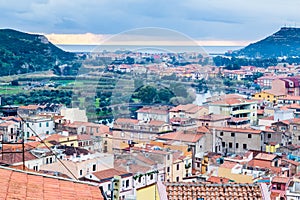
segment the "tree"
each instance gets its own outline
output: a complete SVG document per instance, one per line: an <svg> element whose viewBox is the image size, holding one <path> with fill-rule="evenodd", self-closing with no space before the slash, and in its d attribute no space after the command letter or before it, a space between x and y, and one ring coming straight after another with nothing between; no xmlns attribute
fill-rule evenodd
<svg viewBox="0 0 300 200"><path fill-rule="evenodd" d="M170 90L166 88L161 88L163 89L159 89L157 93L158 100L164 102L169 102L172 97L174 97L174 95Z"/></svg>
<svg viewBox="0 0 300 200"><path fill-rule="evenodd" d="M138 90L138 94L137 95L140 100L144 103L152 103L154 99L157 94L157 91L155 87L148 85L146 86L144 86Z"/></svg>

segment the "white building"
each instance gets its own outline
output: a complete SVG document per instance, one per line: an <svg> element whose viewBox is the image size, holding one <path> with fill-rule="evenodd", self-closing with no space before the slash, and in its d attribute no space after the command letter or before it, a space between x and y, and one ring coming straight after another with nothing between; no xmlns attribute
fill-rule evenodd
<svg viewBox="0 0 300 200"><path fill-rule="evenodd" d="M36 136L37 135L43 138L47 135L52 134L55 132L54 129L55 127L54 122L51 118L39 117L29 117L25 119L26 123L24 123L22 127L22 131L24 132L24 136L25 140L32 136Z"/></svg>
<svg viewBox="0 0 300 200"><path fill-rule="evenodd" d="M81 110L78 108L65 108L61 109L61 115L65 117L63 119L67 120L68 122L73 123L74 121L83 122L87 122L88 120L86 115L86 111L85 110Z"/></svg>
<svg viewBox="0 0 300 200"><path fill-rule="evenodd" d="M104 192L107 196L111 196L111 192L112 188L114 190L119 189L120 193L119 194L120 199L126 199L126 197L132 196L134 193L135 187L134 189L133 182L133 174L125 171L121 171L114 168L109 169L87 174L84 178L84 180L93 181L100 183L100 187L102 187ZM113 181L119 181L120 183L118 188L114 185L113 187ZM115 180L115 176L116 176L121 179L119 180Z"/></svg>

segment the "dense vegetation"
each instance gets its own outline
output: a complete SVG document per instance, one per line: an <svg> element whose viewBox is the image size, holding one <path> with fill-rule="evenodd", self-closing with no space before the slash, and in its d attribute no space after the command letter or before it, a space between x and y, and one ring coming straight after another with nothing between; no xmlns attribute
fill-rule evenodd
<svg viewBox="0 0 300 200"><path fill-rule="evenodd" d="M11 105L15 104L22 105L36 104L57 103L61 103L70 106L71 102L72 93L71 91L59 90L37 90L27 93L20 93L11 95L7 95L2 97L2 104L5 105Z"/></svg>
<svg viewBox="0 0 300 200"><path fill-rule="evenodd" d="M279 30L279 31L264 39L255 43L251 44L244 48L240 50L233 52L234 57L235 56L245 56L251 58L271 58L282 57L284 56L289 57L300 56L300 28L290 28L284 27Z"/></svg>
<svg viewBox="0 0 300 200"><path fill-rule="evenodd" d="M60 73L72 73L72 68L74 64L75 54L66 52L60 49L48 41L45 36L39 35L29 34L9 29L1 29L0 32L0 76L33 72L39 71L43 71L52 69L56 67L56 72L59 73L59 71L57 68L60 65L65 65L62 70L67 69ZM74 67L79 67L75 65Z"/></svg>

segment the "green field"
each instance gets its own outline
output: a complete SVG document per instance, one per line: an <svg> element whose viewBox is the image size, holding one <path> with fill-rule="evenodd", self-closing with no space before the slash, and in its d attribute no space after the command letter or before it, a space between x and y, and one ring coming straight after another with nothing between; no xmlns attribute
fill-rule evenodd
<svg viewBox="0 0 300 200"><path fill-rule="evenodd" d="M0 95L10 95L17 94L23 92L23 93L27 91L25 90L23 90L22 86L14 86L9 85L5 86L0 86Z"/></svg>

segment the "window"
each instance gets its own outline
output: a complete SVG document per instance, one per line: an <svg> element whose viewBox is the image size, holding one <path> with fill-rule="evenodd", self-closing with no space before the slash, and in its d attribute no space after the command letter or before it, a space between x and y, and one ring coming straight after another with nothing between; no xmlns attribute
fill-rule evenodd
<svg viewBox="0 0 300 200"><path fill-rule="evenodd" d="M176 182L179 182L179 177L176 177Z"/></svg>
<svg viewBox="0 0 300 200"><path fill-rule="evenodd" d="M258 96L261 97L261 95Z"/></svg>
<svg viewBox="0 0 300 200"><path fill-rule="evenodd" d="M293 130L297 130L297 126L293 126Z"/></svg>
<svg viewBox="0 0 300 200"><path fill-rule="evenodd" d="M30 133L28 131L27 133L27 138L31 137L30 136Z"/></svg>
<svg viewBox="0 0 300 200"><path fill-rule="evenodd" d="M49 122L46 122L46 127L49 127Z"/></svg>
<svg viewBox="0 0 300 200"><path fill-rule="evenodd" d="M122 186L124 189L125 185L125 180L123 180L122 182Z"/></svg>
<svg viewBox="0 0 300 200"><path fill-rule="evenodd" d="M52 163L52 157L50 157L49 160L50 163Z"/></svg>
<svg viewBox="0 0 300 200"><path fill-rule="evenodd" d="M225 147L225 142L222 142L222 147Z"/></svg>
<svg viewBox="0 0 300 200"><path fill-rule="evenodd" d="M252 135L250 134L248 134L248 138L252 138Z"/></svg>
<svg viewBox="0 0 300 200"><path fill-rule="evenodd" d="M126 188L130 187L129 186L129 180L126 180Z"/></svg>
<svg viewBox="0 0 300 200"><path fill-rule="evenodd" d="M243 149L247 149L247 144L243 144Z"/></svg>
<svg viewBox="0 0 300 200"><path fill-rule="evenodd" d="M231 147L233 146L231 142L229 142L229 148L233 148Z"/></svg>
<svg viewBox="0 0 300 200"><path fill-rule="evenodd" d="M29 123L26 123L27 127L29 127Z"/></svg>
<svg viewBox="0 0 300 200"><path fill-rule="evenodd" d="M81 169L79 172L80 176L82 176L83 171Z"/></svg>
<svg viewBox="0 0 300 200"><path fill-rule="evenodd" d="M96 164L94 164L92 168L93 168L93 171L96 171Z"/></svg>
<svg viewBox="0 0 300 200"><path fill-rule="evenodd" d="M270 139L271 138L271 134L269 133L267 137Z"/></svg>
<svg viewBox="0 0 300 200"><path fill-rule="evenodd" d="M300 136L298 136L298 140L300 140Z"/></svg>
<svg viewBox="0 0 300 200"><path fill-rule="evenodd" d="M167 167L167 172L170 172L170 167Z"/></svg>
<svg viewBox="0 0 300 200"><path fill-rule="evenodd" d="M232 132L231 135L231 137L235 137L235 133Z"/></svg>
<svg viewBox="0 0 300 200"><path fill-rule="evenodd" d="M109 182L108 186L108 190L111 190L111 184Z"/></svg>
<svg viewBox="0 0 300 200"><path fill-rule="evenodd" d="M39 127L42 127L42 123L39 123Z"/></svg>
<svg viewBox="0 0 300 200"><path fill-rule="evenodd" d="M238 150L239 146L239 143L236 143L236 147Z"/></svg>
<svg viewBox="0 0 300 200"><path fill-rule="evenodd" d="M225 134L222 132L220 132L220 136L223 136Z"/></svg>
<svg viewBox="0 0 300 200"><path fill-rule="evenodd" d="M167 160L170 160L170 154L167 155Z"/></svg>
<svg viewBox="0 0 300 200"><path fill-rule="evenodd" d="M33 166L33 170L38 171L38 166Z"/></svg>
<svg viewBox="0 0 300 200"><path fill-rule="evenodd" d="M177 167L177 169L178 171L180 167L178 163L176 169Z"/></svg>
<svg viewBox="0 0 300 200"><path fill-rule="evenodd" d="M47 136L49 133L49 131L46 131Z"/></svg>
<svg viewBox="0 0 300 200"><path fill-rule="evenodd" d="M153 180L153 174L150 174L150 180Z"/></svg>

